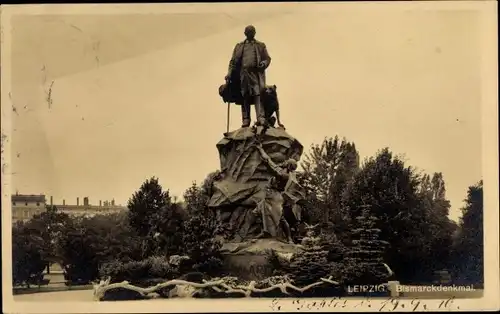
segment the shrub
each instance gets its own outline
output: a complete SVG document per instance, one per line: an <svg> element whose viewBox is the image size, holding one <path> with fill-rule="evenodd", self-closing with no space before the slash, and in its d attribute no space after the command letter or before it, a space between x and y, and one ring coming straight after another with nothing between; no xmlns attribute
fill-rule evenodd
<svg viewBox="0 0 500 314"><path fill-rule="evenodd" d="M358 227L352 231L353 236L352 245L346 253L346 258L343 260L341 269L342 277L342 282L349 285L358 284L379 284L387 281L389 274L384 264L383 256L385 248L389 245L386 241L378 240L380 229L375 228L376 219L366 208L362 210L362 215L356 218Z"/></svg>
<svg viewBox="0 0 500 314"><path fill-rule="evenodd" d="M169 264L169 259L162 256L153 256L141 261L136 261L122 262L117 260L103 264L99 270L99 277L102 279L111 278L111 282L129 281L135 283L151 279L171 279L176 277L180 274L176 268Z"/></svg>
<svg viewBox="0 0 500 314"><path fill-rule="evenodd" d="M327 258L329 253L321 244L321 238L316 236L315 235L314 227L309 227L308 236L303 239L304 251L300 252L293 256L290 266L290 274L296 286L305 286L318 281L329 276L330 274L330 266Z"/></svg>
<svg viewBox="0 0 500 314"><path fill-rule="evenodd" d="M185 232L183 236L184 249L184 253L190 257L192 262L192 270L212 276L221 276L223 269L223 265L222 258L220 253L221 243L214 238L215 224L215 220L208 214L200 214L192 217L184 223L184 230L189 230L189 232Z"/></svg>

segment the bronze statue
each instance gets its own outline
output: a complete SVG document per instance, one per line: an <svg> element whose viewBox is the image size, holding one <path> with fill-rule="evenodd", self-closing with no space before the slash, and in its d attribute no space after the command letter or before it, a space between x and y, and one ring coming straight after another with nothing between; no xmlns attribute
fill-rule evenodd
<svg viewBox="0 0 500 314"><path fill-rule="evenodd" d="M264 110L265 119L268 126L275 127L276 122L279 128L285 129L285 126L281 123L280 116L280 109L276 85L266 85L261 95L261 103ZM231 83L227 83L220 86L219 89L219 94L225 103L234 103L241 106L243 103L243 99L241 95L240 87L234 87L238 84Z"/></svg>
<svg viewBox="0 0 500 314"><path fill-rule="evenodd" d="M277 121L279 127L284 129L285 127L281 122L280 117L279 102L277 94L277 85L266 85L261 101L264 107L265 117L267 125L274 127Z"/></svg>
<svg viewBox="0 0 500 314"><path fill-rule="evenodd" d="M234 47L231 60L229 61L228 73L225 78L228 83L239 85L241 91L242 101L242 127L249 127L251 122L250 107L254 103L257 117L256 125L266 125L265 111L261 102L261 95L266 87L265 71L270 64L271 60L265 44L255 39L256 30L254 26L250 25L245 28L244 33L246 37L244 41L239 43Z"/></svg>
<svg viewBox="0 0 500 314"><path fill-rule="evenodd" d="M295 196L288 190L294 190L297 186L294 170L295 171L297 167L297 161L292 158L288 159L280 166L273 162L269 155L265 152L260 143L255 145L274 176L271 180L267 189L265 198L258 205L256 212L262 214L263 230L256 238L271 237L277 237L280 225L284 232L288 242L293 243L290 227L283 215L283 210L284 196L288 196L288 200L298 200L302 198ZM301 214L294 212L294 214Z"/></svg>

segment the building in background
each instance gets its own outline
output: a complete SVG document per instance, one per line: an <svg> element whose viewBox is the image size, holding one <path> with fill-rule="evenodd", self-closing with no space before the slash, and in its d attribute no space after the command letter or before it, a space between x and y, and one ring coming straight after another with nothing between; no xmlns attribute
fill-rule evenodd
<svg viewBox="0 0 500 314"><path fill-rule="evenodd" d="M127 210L127 206L116 205L114 200L108 201L99 201L99 205L91 205L88 197L83 197L83 203L80 205L80 198L76 198L76 204L72 205L68 205L64 199L62 205L53 204L53 196L50 197L50 204L47 204L45 195L25 195L16 193L15 195L12 195L12 222L14 223L18 221L26 221L30 219L35 215L44 212L46 209L46 205L55 205L58 210L71 216L86 216L90 217L100 214L102 215L116 213Z"/></svg>
<svg viewBox="0 0 500 314"><path fill-rule="evenodd" d="M20 221L26 221L32 218L34 215L39 214L46 210L46 198L44 194L36 195L25 195L17 193L11 197L12 205L12 219L13 223Z"/></svg>
<svg viewBox="0 0 500 314"><path fill-rule="evenodd" d="M67 205L64 199L62 205L55 205L60 212L63 212L71 216L86 216L91 217L99 214L103 215L121 212L128 209L126 206L116 205L114 200L110 201L99 201L99 205L94 205L90 204L88 196L83 198L83 204L80 204L80 198L78 197L75 205Z"/></svg>

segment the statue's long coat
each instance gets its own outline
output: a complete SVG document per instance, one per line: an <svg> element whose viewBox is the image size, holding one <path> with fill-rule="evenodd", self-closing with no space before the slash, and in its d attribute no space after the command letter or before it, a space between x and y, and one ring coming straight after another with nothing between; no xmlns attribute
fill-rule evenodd
<svg viewBox="0 0 500 314"><path fill-rule="evenodd" d="M262 42L255 40L257 63L264 62L265 66L261 69L257 69L249 74L252 76L249 81L253 84L258 84L258 90L262 91L266 85L266 80L265 71L270 64L271 58L268 53L266 45ZM241 85L243 81L242 73L241 68L241 61L243 53L243 48L246 41L241 42L236 44L233 50L232 56L229 64L228 73L231 77L233 81L237 78L243 95L247 94L244 89L246 85Z"/></svg>

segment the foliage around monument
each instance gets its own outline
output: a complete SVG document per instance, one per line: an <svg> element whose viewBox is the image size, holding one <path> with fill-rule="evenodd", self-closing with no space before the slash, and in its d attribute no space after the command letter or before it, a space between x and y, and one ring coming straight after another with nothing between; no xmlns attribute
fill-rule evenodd
<svg viewBox="0 0 500 314"><path fill-rule="evenodd" d="M140 258L134 261L115 260L101 267L100 278L104 279L108 277L113 281L129 277L127 280L138 281L141 277L145 280L162 278L169 279L191 272L200 272L212 276L220 275L222 267L221 257L219 252L220 244L213 236L215 225L215 220L212 213L207 209L203 200L208 200L210 180L213 174L209 174L203 184L199 186L195 183L184 193L184 204L173 203L169 208L173 209L170 213L164 210L159 211L163 216L158 219L169 225L169 219L175 228L158 227L157 238L170 237L176 236L182 245L171 249L162 249L160 240L152 243L158 246L150 249L156 253L145 258ZM189 257L189 259L182 259L179 265L169 265L169 257L177 255ZM188 210L186 215L171 215L177 211L180 211L182 207ZM177 234L169 234L161 233L165 230L176 230ZM153 269L162 269L158 264L161 260L164 264L163 273ZM142 186L147 185L147 181Z"/></svg>
<svg viewBox="0 0 500 314"><path fill-rule="evenodd" d="M142 257L146 258L153 255L165 253L171 255L178 254L182 247L181 239L178 235L183 233L183 226L184 214L183 209L178 203L173 203L168 190L164 191L157 178L153 177L144 182L128 201L128 217L130 225L141 239L142 243Z"/></svg>
<svg viewBox="0 0 500 314"><path fill-rule="evenodd" d="M348 234L347 214L341 204L341 196L347 185L359 170L359 154L354 143L348 141L337 136L333 138L325 138L321 144L313 144L310 149L310 153L306 153L301 164L302 170L298 176L301 184L304 188L306 193L306 199L310 205L308 209L309 222L312 224L320 223L321 232L340 234L342 241Z"/></svg>
<svg viewBox="0 0 500 314"><path fill-rule="evenodd" d="M18 222L12 226L12 270L13 286L25 286L29 287L40 282L43 277L43 272L46 266L45 242L41 236L28 227L27 223Z"/></svg>
<svg viewBox="0 0 500 314"><path fill-rule="evenodd" d="M138 237L128 224L128 219L126 213L116 213L118 214L100 215L92 217L73 218L72 223L68 224L60 243L59 248L59 255L61 259L61 264L70 283L88 283L98 278L99 266L105 263L116 259L124 261L137 260L142 256L142 244Z"/></svg>
<svg viewBox="0 0 500 314"><path fill-rule="evenodd" d="M289 273L291 278L296 285L304 286L313 283L321 279L329 276L331 271L331 266L328 260L328 252L321 244L321 239L316 233L313 226L308 226L307 236L303 238L302 242L304 250L298 253L293 256L289 268L290 272Z"/></svg>
<svg viewBox="0 0 500 314"><path fill-rule="evenodd" d="M432 271L436 260L443 260L443 264L450 268L457 265L452 269L456 277L466 273L474 274L466 278L456 278L464 282L476 284L483 281L482 258L482 184L473 186L469 190L463 217L458 228L446 217L450 205L446 200L444 180L440 173L429 176L419 174L414 168L406 166L402 160L394 157L389 150L383 150L375 156L367 160L343 189L341 204L347 211L367 204L373 206L373 215L378 218L377 226L383 239L392 243L386 254L388 263L396 272L396 277L404 282L423 278L422 274L415 273L411 261L416 260L422 265L421 269ZM76 281L82 281L82 277L86 277L86 281L94 280L97 273L95 265L119 260L123 265L135 260L138 264L143 259L142 240L129 224L127 215L121 217L112 215L106 218L98 216L92 220L68 218L71 223L61 225L57 222L62 215L49 215L37 216L27 223L31 229L23 229L13 226L13 268L13 279L18 282L22 282L24 278L35 277L42 272L43 268L52 256L62 260L65 265L76 269L85 266L95 269L86 273L73 271L68 271ZM95 253L90 254L73 246L83 244L91 246ZM50 225L61 226L60 232L47 232L44 226ZM348 221L352 224L359 213L354 210ZM187 216L179 215L184 227ZM288 274L284 271L279 278L283 278ZM342 275L332 277L341 281ZM325 240L323 247L327 246L330 241ZM449 247L454 234L453 247ZM325 238L332 234L325 231ZM162 219L168 220L170 216L166 215ZM20 256L31 256L26 260ZM54 249L50 248L50 243L54 244ZM417 238L418 241L405 241ZM329 252L335 251L335 245ZM463 256L472 256L465 260ZM164 257L169 252L162 252Z"/></svg>
<svg viewBox="0 0 500 314"><path fill-rule="evenodd" d="M440 248L435 245L437 234L428 230L438 230L446 223L453 224L444 214L437 211L437 207L443 205L445 197L443 192L438 199L427 199L422 191L422 175L414 168L406 165L402 159L394 155L388 148L379 151L374 157L368 158L344 190L342 197L342 205L349 214L349 221L353 226L356 222L356 218L360 216L364 207L369 206L371 215L378 219L376 223L376 228L381 230L379 237L391 244L385 255L386 263L392 267L401 282L421 282L423 277L432 280L429 271L437 253ZM452 228L443 229L440 237L441 239L452 238ZM418 268L414 268L415 263L426 266ZM435 186L445 185L441 177L441 183Z"/></svg>
<svg viewBox="0 0 500 314"><path fill-rule="evenodd" d="M483 201L483 180L469 187L465 201L465 205L462 209L463 216L460 221L458 231L455 236L455 240L453 245L452 260L455 264L452 268L453 272L459 283L466 284L473 284L480 286L484 284L484 245L483 238L484 234Z"/></svg>
<svg viewBox="0 0 500 314"><path fill-rule="evenodd" d="M201 185L197 185L194 181L191 187L187 189L184 195L185 206L188 211L189 215L184 224L184 230L189 231L182 234L182 240L184 244L183 254L190 256L193 263L192 270L198 272L209 274L213 276L217 276L221 274L222 266L222 258L219 251L221 247L221 243L214 237L217 226L214 212L207 207L207 203L213 193L212 187L214 180L221 172L215 171L208 174Z"/></svg>
<svg viewBox="0 0 500 314"><path fill-rule="evenodd" d="M169 263L169 258L157 256L153 256L146 259L138 261L130 261L126 262L118 260L111 261L102 265L99 270L99 278L110 278L112 282L118 282L126 280L133 282L157 278L170 279L174 278L179 275L179 271Z"/></svg>
<svg viewBox="0 0 500 314"><path fill-rule="evenodd" d="M341 264L342 282L347 285L357 285L368 284L377 285L386 283L388 278L392 275L392 271L388 267L384 260L385 251L389 243L379 239L379 234L381 230L376 227L377 218L372 215L368 207L364 207L360 216L356 217L356 223L354 226L352 238L353 238L351 247L347 250L346 255Z"/></svg>
<svg viewBox="0 0 500 314"><path fill-rule="evenodd" d="M219 276L223 268L222 258L220 254L221 243L216 239L214 238L215 224L215 219L209 214L199 214L192 217L184 223L185 230L189 230L191 232L185 232L182 237L184 245L184 254L190 257L193 263L192 270L210 275L211 276Z"/></svg>

